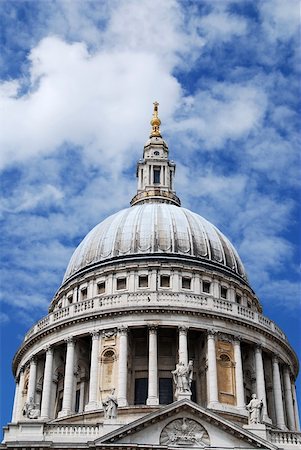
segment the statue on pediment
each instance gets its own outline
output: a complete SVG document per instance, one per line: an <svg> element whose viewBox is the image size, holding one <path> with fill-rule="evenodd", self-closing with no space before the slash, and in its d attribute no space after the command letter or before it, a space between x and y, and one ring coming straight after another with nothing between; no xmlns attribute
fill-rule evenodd
<svg viewBox="0 0 301 450"><path fill-rule="evenodd" d="M187 365L186 366L183 362L179 362L176 366L176 369L171 372L173 376L173 380L176 387L176 393L191 393L191 386L193 375L193 362L191 359Z"/></svg>
<svg viewBox="0 0 301 450"><path fill-rule="evenodd" d="M248 421L249 425L254 424L262 423L262 418L263 400L261 399L262 400L257 399L256 394L252 394L252 398L249 403L246 407L247 411L248 411L249 415Z"/></svg>

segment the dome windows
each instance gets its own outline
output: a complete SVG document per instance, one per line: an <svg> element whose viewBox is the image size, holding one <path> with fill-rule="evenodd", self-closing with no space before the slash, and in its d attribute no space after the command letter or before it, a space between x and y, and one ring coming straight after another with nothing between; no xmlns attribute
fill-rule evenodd
<svg viewBox="0 0 301 450"><path fill-rule="evenodd" d="M105 281L99 281L97 284L97 294L101 294L105 293L106 289L106 285Z"/></svg>
<svg viewBox="0 0 301 450"><path fill-rule="evenodd" d="M138 282L138 287L141 288L147 288L148 286L148 275L139 275Z"/></svg>
<svg viewBox="0 0 301 450"><path fill-rule="evenodd" d="M222 286L221 287L221 298L227 299L228 289L226 287Z"/></svg>
<svg viewBox="0 0 301 450"><path fill-rule="evenodd" d="M185 289L189 289L190 291L191 287L191 278L187 277L182 277L182 288Z"/></svg>
<svg viewBox="0 0 301 450"><path fill-rule="evenodd" d="M203 280L202 283L202 292L206 293L210 293L211 283L208 281Z"/></svg>
<svg viewBox="0 0 301 450"><path fill-rule="evenodd" d="M125 290L127 286L127 279L124 277L120 278L117 278L116 283L116 290Z"/></svg>
<svg viewBox="0 0 301 450"><path fill-rule="evenodd" d="M161 275L160 278L160 287L169 288L170 286L170 276L168 275Z"/></svg>

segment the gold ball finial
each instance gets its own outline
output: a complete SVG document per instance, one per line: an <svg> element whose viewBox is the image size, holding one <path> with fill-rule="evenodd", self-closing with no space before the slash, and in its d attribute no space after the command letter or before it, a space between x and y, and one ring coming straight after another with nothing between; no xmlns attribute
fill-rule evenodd
<svg viewBox="0 0 301 450"><path fill-rule="evenodd" d="M160 130L160 128L161 122L158 116L158 108L159 104L156 100L153 104L154 105L153 116L150 122L150 123L152 127L150 137L161 137Z"/></svg>

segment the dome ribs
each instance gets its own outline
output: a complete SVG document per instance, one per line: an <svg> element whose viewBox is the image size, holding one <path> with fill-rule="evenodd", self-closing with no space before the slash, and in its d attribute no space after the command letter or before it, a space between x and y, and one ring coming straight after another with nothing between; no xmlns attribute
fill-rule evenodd
<svg viewBox="0 0 301 450"><path fill-rule="evenodd" d="M80 244L72 256L64 278L63 283L78 272L98 263L114 258L126 256L160 254L164 253L168 255L175 254L206 260L226 267L247 281L245 270L235 249L230 242L220 231L204 218L192 212L187 209L164 203L144 203L122 210L106 219L92 230Z"/></svg>

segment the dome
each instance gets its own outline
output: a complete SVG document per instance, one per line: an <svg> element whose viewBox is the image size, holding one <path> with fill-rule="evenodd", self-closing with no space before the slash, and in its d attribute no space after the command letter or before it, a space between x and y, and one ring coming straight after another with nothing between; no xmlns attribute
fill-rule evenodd
<svg viewBox="0 0 301 450"><path fill-rule="evenodd" d="M64 281L83 269L94 264L115 258L129 256L137 256L154 254L159 255L180 255L197 258L205 262L210 262L220 267L227 268L244 279L246 279L246 273L242 263L234 247L224 235L213 225L201 216L186 209L164 203L144 203L120 211L109 217L92 229L77 248L71 258L64 277Z"/></svg>

